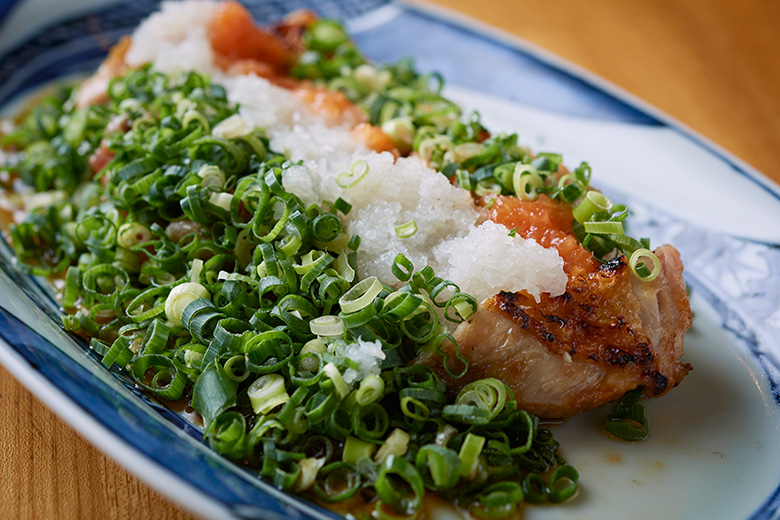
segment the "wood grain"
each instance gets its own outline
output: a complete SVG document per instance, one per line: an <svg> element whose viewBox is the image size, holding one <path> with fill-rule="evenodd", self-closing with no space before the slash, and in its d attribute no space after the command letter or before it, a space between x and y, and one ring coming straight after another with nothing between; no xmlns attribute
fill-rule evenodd
<svg viewBox="0 0 780 520"><path fill-rule="evenodd" d="M539 0L436 0L436 1L522 37L604 77L663 110L739 156L780 183L780 40L780 3L773 0L665 0L600 1L558 0L551 2ZM0 368L0 488L5 492L0 504L0 518L137 518L189 519L193 516L168 501L91 446L40 403L4 369Z"/></svg>
<svg viewBox="0 0 780 520"><path fill-rule="evenodd" d="M107 519L148 518L179 520L195 518L177 505L172 504L95 448L57 417L13 378L5 368L0 365L0 476L0 488L3 492L3 498L0 502L0 519Z"/></svg>
<svg viewBox="0 0 780 520"><path fill-rule="evenodd" d="M436 4L448 7L528 40L599 75L654 105L732 152L774 180L780 182L780 62L778 55L780 48L780 2L769 0L647 0L582 2L578 0L533 1L521 0L431 0Z"/></svg>

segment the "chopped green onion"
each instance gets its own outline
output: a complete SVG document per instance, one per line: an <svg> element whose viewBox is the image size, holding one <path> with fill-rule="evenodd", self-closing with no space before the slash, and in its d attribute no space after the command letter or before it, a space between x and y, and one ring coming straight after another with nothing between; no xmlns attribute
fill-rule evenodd
<svg viewBox="0 0 780 520"><path fill-rule="evenodd" d="M338 400L333 392L328 392L321 390L308 399L305 408L305 413L311 425L315 425L324 421L338 404Z"/></svg>
<svg viewBox="0 0 780 520"><path fill-rule="evenodd" d="M409 238L416 234L417 230L417 223L413 220L398 226L394 228L396 236L402 239Z"/></svg>
<svg viewBox="0 0 780 520"><path fill-rule="evenodd" d="M616 222L612 221L600 222L587 221L582 224L586 233L599 234L606 234L610 233L619 234L624 234L622 222Z"/></svg>
<svg viewBox="0 0 780 520"><path fill-rule="evenodd" d="M338 175L335 182L342 188L347 189L356 186L369 172L369 164L364 160L359 160L352 164L349 172L344 172Z"/></svg>
<svg viewBox="0 0 780 520"><path fill-rule="evenodd" d="M298 461L301 471L296 482L294 490L297 492L308 490L314 484L320 470L327 461L323 458L308 457Z"/></svg>
<svg viewBox="0 0 780 520"><path fill-rule="evenodd" d="M210 447L226 456L233 458L241 458L245 455L247 435L246 434L246 425L244 417L240 413L233 411L228 411L221 414L210 424L206 432L206 436L209 442Z"/></svg>
<svg viewBox="0 0 780 520"><path fill-rule="evenodd" d="M475 299L469 294L458 292L450 298L445 306L445 317L451 321L458 323L469 318L471 316L478 310L478 305ZM449 313L450 308L454 308L457 315L457 317L451 317Z"/></svg>
<svg viewBox="0 0 780 520"><path fill-rule="evenodd" d="M102 363L107 368L114 364L121 367L127 364L133 358L133 353L129 346L129 339L125 336L119 336L103 356Z"/></svg>
<svg viewBox="0 0 780 520"><path fill-rule="evenodd" d="M372 443L364 441L352 436L348 436L344 444L342 459L345 462L354 465L358 463L361 459L370 459L378 447Z"/></svg>
<svg viewBox="0 0 780 520"><path fill-rule="evenodd" d="M517 163L513 173L512 182L513 189L516 195L522 199L532 201L537 199L539 190L545 185L536 168L528 164Z"/></svg>
<svg viewBox="0 0 780 520"><path fill-rule="evenodd" d="M330 337L335 336L339 336L343 334L345 330L344 322L339 316L331 315L317 317L309 322L311 333L320 336Z"/></svg>
<svg viewBox="0 0 780 520"><path fill-rule="evenodd" d="M376 277L373 276L360 282L354 286L339 299L339 304L343 312L348 313L356 312L366 307L372 303L374 299L383 289L382 285Z"/></svg>
<svg viewBox="0 0 780 520"><path fill-rule="evenodd" d="M157 354L146 354L136 357L133 363L133 375L136 380L136 383L160 397L164 399L173 400L177 399L181 396L186 384L186 376L176 360ZM145 379L150 369L154 369L155 373L150 382L146 384Z"/></svg>
<svg viewBox="0 0 780 520"><path fill-rule="evenodd" d="M573 215L576 221L582 223L589 221L594 214L601 212L608 212L612 206L611 200L601 193L596 191L589 191L578 206L573 208Z"/></svg>
<svg viewBox="0 0 780 520"><path fill-rule="evenodd" d="M307 48L325 52L332 51L344 43L348 41L349 37L343 27L336 21L322 18L317 20L307 28L305 39Z"/></svg>
<svg viewBox="0 0 780 520"><path fill-rule="evenodd" d="M526 502L539 504L547 502L549 495L548 489L542 477L537 473L529 473L523 481L522 486Z"/></svg>
<svg viewBox="0 0 780 520"><path fill-rule="evenodd" d="M453 337L446 333L442 333L434 340L434 347L437 353L441 355L443 359L442 363L445 370L451 377L458 378L462 377L468 372L469 363L467 359L461 354L457 343ZM455 356L463 369L458 372L454 372L450 367L449 356L441 347L446 341L453 345Z"/></svg>
<svg viewBox="0 0 780 520"><path fill-rule="evenodd" d="M474 189L475 193L479 196L484 196L490 194L500 194L502 190L502 187L499 183L487 180L479 181Z"/></svg>
<svg viewBox="0 0 780 520"><path fill-rule="evenodd" d="M566 501L574 495L578 488L579 474L575 468L569 465L562 465L555 469L549 483L548 487L550 500L554 503L558 503Z"/></svg>
<svg viewBox="0 0 780 520"><path fill-rule="evenodd" d="M498 519L508 518L516 514L518 505L524 501L524 494L522 485L516 482L510 481L500 481L487 487L478 495L479 507L472 509L472 513L481 518Z"/></svg>
<svg viewBox="0 0 780 520"><path fill-rule="evenodd" d="M645 407L638 402L644 394L645 388L640 386L624 395L618 402L613 411L605 418L604 425L607 431L616 437L624 440L634 442L646 439L649 434L649 429Z"/></svg>
<svg viewBox="0 0 780 520"><path fill-rule="evenodd" d="M629 267L635 275L643 281L649 282L654 280L659 275L661 268L660 260L658 258L653 252L645 248L641 248L634 251L631 255L629 261ZM652 266L652 269L648 268L643 259L649 260Z"/></svg>
<svg viewBox="0 0 780 520"><path fill-rule="evenodd" d="M209 197L208 201L211 204L222 209L227 212L230 211L233 195L229 193L220 192L216 193L212 193Z"/></svg>
<svg viewBox="0 0 780 520"><path fill-rule="evenodd" d="M459 451L458 456L460 460L460 470L459 475L465 478L472 479L476 474L479 464L479 458L486 440L484 437L470 433L467 433Z"/></svg>
<svg viewBox="0 0 780 520"><path fill-rule="evenodd" d="M411 439L410 435L406 432L398 428L395 428L380 447L374 457L376 461L382 463L391 455L401 457L405 455L408 449L409 443Z"/></svg>
<svg viewBox="0 0 780 520"><path fill-rule="evenodd" d="M183 326L182 318L182 314L187 305L196 300L210 298L210 294L204 286L198 283L191 282L187 282L173 288L168 295L165 302L165 313L168 318L174 325Z"/></svg>
<svg viewBox="0 0 780 520"><path fill-rule="evenodd" d="M349 388L337 367L331 362L322 367L322 371L333 383L337 395L340 399L344 399L349 392Z"/></svg>
<svg viewBox="0 0 780 520"><path fill-rule="evenodd" d="M457 405L465 405L474 406L488 411L488 419L491 420L501 413L504 409L507 398L507 388L504 383L494 378L487 378L472 382L462 388L457 397L455 403Z"/></svg>
<svg viewBox="0 0 780 520"><path fill-rule="evenodd" d="M404 415L416 421L424 422L428 420L430 413L429 407L426 404L419 400L409 396L401 397L400 403L401 409Z"/></svg>
<svg viewBox="0 0 780 520"><path fill-rule="evenodd" d="M385 387L384 381L378 375L370 375L362 380L355 395L355 401L360 406L364 406L376 401L382 397Z"/></svg>
<svg viewBox="0 0 780 520"><path fill-rule="evenodd" d="M290 397L285 388L283 377L277 374L267 374L260 377L253 382L246 392L255 413L265 415L275 408L289 401Z"/></svg>
<svg viewBox="0 0 780 520"><path fill-rule="evenodd" d="M418 450L415 460L415 464L418 471L426 483L426 487L435 490L447 489L456 485L460 477L461 461L458 455L454 451L436 444L427 444Z"/></svg>
<svg viewBox="0 0 780 520"><path fill-rule="evenodd" d="M152 237L151 231L145 226L137 222L128 222L119 227L117 234L117 241L118 245L124 248L129 249L136 245L148 242Z"/></svg>
<svg viewBox="0 0 780 520"><path fill-rule="evenodd" d="M217 165L205 164L197 171L197 176L201 178L200 185L204 187L211 186L224 187L226 179L224 172Z"/></svg>
<svg viewBox="0 0 780 520"><path fill-rule="evenodd" d="M353 497L359 491L362 481L360 475L353 466L345 462L336 462L327 465L320 470L320 474L314 485L315 494L321 499L327 503L341 502Z"/></svg>
<svg viewBox="0 0 780 520"><path fill-rule="evenodd" d="M414 466L404 458L390 454L381 465L375 481L374 487L381 502L393 508L396 512L408 514L419 510L422 506L422 498L424 494L425 486L420 475ZM391 476L397 477L395 480Z"/></svg>
<svg viewBox="0 0 780 520"><path fill-rule="evenodd" d="M238 382L242 382L248 378L251 372L247 369L246 365L245 356L239 355L234 355L225 362L224 367L225 372L228 377ZM234 368L237 364L241 368Z"/></svg>
<svg viewBox="0 0 780 520"><path fill-rule="evenodd" d="M383 131L390 139L394 146L402 152L407 152L411 149L414 137L415 128L411 120L406 117L398 117L384 122L381 127Z"/></svg>
<svg viewBox="0 0 780 520"><path fill-rule="evenodd" d="M448 424L445 424L442 428L436 435L435 439L435 443L440 446L444 446L448 445L450 441L459 432L455 428Z"/></svg>
<svg viewBox="0 0 780 520"><path fill-rule="evenodd" d="M211 133L214 137L228 139L233 139L248 134L251 130L251 129L245 120L239 114L234 114L214 126Z"/></svg>
<svg viewBox="0 0 780 520"><path fill-rule="evenodd" d="M411 278L414 269L412 262L402 254L398 254L395 258L392 267L392 273L400 280L406 282Z"/></svg>
<svg viewBox="0 0 780 520"><path fill-rule="evenodd" d="M306 343L301 350L301 354L305 354L311 352L320 354L324 354L327 350L327 346L324 341L318 338L314 338Z"/></svg>
<svg viewBox="0 0 780 520"><path fill-rule="evenodd" d="M75 266L70 266L66 272L65 285L63 292L63 307L66 309L71 309L74 307L80 291L80 276L81 272L79 268Z"/></svg>
<svg viewBox="0 0 780 520"><path fill-rule="evenodd" d="M99 264L89 269L83 273L82 281L84 292L87 296L104 303L114 300L117 296L129 283L129 276L125 270L114 265L106 264Z"/></svg>
<svg viewBox="0 0 780 520"><path fill-rule="evenodd" d="M389 416L385 408L376 402L367 405L358 407L352 414L353 429L358 437L369 440L377 440L383 437L389 425Z"/></svg>
<svg viewBox="0 0 780 520"><path fill-rule="evenodd" d="M216 417L236 403L236 383L227 377L223 368L218 362L206 367L198 377L193 389L192 407L198 411L203 418L204 424L207 428Z"/></svg>

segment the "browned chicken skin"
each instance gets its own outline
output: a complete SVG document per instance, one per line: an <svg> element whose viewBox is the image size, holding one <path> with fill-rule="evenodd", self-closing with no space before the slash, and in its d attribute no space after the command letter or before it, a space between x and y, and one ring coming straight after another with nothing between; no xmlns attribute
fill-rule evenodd
<svg viewBox="0 0 780 520"><path fill-rule="evenodd" d="M465 377L456 379L448 375L441 363L441 356L434 354L425 360L443 379L451 391L456 391L471 381L487 377L496 377L511 387L521 409L545 418L565 418L600 406L641 385L647 387L647 396L659 396L678 384L690 369L690 365L679 362L683 352L683 334L690 326L691 318L686 291L680 275L682 268L677 251L669 245L655 250L662 264L662 273L653 282L642 282L632 275L622 257L606 264L599 271L573 280L564 294L556 297L543 295L540 304L525 293L500 293L483 304L480 310L457 329L455 336L462 354L470 363ZM449 345L448 360L456 358Z"/></svg>
<svg viewBox="0 0 780 520"><path fill-rule="evenodd" d="M460 326L454 334L462 354L470 363L466 375L458 379L451 377L442 365L442 355L432 354L422 360L439 374L453 393L469 382L486 377L494 377L511 386L520 408L541 417L560 419L607 404L640 385L645 386L647 396L660 396L678 384L692 367L681 362L684 333L691 325L691 314L678 251L671 246L661 246L654 251L661 263L661 273L651 282L641 281L631 273L622 255L604 264L580 261L581 251L572 250L570 240L563 240L571 232L565 223L571 221L570 210L547 199L532 203L514 200L503 201L507 205L520 206L511 208L512 224L527 223L518 232L561 250L569 280L565 294L554 297L544 294L538 303L529 294L501 292L482 304L478 312ZM491 214L492 219L505 223L508 213L500 208ZM454 360L453 345L444 348L448 360ZM460 368L451 364L456 374Z"/></svg>

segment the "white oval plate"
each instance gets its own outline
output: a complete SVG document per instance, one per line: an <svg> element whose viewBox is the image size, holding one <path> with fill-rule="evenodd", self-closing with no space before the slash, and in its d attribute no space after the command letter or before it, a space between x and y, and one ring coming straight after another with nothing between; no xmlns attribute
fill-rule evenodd
<svg viewBox="0 0 780 520"><path fill-rule="evenodd" d="M258 19L270 21L297 7L312 7L325 15L347 19L360 47L375 61L390 61L409 54L415 57L421 70L440 70L450 86L447 92L467 108L478 108L489 128L520 132L520 140L537 150L561 151L569 165L587 159L594 168L594 181L633 209L632 233L675 245L682 251L696 319L686 341L686 360L695 366L693 372L665 398L646 402L652 430L649 440L634 445L608 439L599 428L605 409L581 415L554 429L566 459L580 470L582 489L575 499L561 506L527 508L525 518L651 518L764 519L780 517L780 465L780 410L778 392L780 377L780 249L770 244L780 244L780 191L776 185L727 153L608 84L518 40L442 12L375 0L273 2L259 0L246 2ZM0 246L0 362L74 428L151 485L198 514L216 518L334 518L333 514L276 491L247 471L214 454L201 442L201 433L174 414L140 394L120 374L107 371L84 346L60 330L57 306L44 282L15 272L9 247ZM49 81L94 68L109 45L155 8L156 2L139 2L28 0L12 10L0 28L0 108L8 113L20 98ZM743 225L749 213L752 226Z"/></svg>

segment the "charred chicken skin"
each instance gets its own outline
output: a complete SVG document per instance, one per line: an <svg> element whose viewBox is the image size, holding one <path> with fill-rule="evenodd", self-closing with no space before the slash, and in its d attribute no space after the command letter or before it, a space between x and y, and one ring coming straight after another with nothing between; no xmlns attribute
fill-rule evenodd
<svg viewBox="0 0 780 520"><path fill-rule="evenodd" d="M455 335L461 354L469 363L468 372L461 378L452 377L442 364L442 356L433 354L424 359L444 380L453 393L471 381L492 376L506 383L513 391L520 408L544 418L561 419L606 404L640 385L645 387L647 396L660 396L679 383L691 367L681 362L684 333L691 325L691 314L678 251L671 246L661 246L654 251L661 263L661 273L651 282L642 281L632 274L622 254L603 264L596 261L576 240L571 229L571 209L544 197L532 202L505 197L496 202L490 212L490 218L518 230L518 234L559 250L569 279L566 292L559 296L542 295L539 302L525 292L502 292L482 303L479 310L458 328ZM451 344L445 351L448 360L456 359Z"/></svg>

